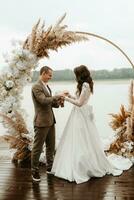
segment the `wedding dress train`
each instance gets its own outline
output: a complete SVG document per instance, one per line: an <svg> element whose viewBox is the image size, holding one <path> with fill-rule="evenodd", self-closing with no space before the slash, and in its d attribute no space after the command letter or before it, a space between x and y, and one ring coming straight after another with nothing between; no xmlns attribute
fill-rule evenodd
<svg viewBox="0 0 134 200"><path fill-rule="evenodd" d="M111 156L107 157L104 152L98 132L94 122L93 115L92 106L87 104L91 93L90 91L89 84L85 82L83 84L81 94L75 98L71 97L71 98L66 97L65 101L66 100L74 105L71 112L67 122L61 139L58 146L55 157L52 169L52 173L56 176L70 181L75 181L76 183L80 183L88 181L92 177L101 177L107 174L112 174L116 176L121 174L123 170L127 170L132 166L132 162L128 159L115 155L115 159Z"/></svg>

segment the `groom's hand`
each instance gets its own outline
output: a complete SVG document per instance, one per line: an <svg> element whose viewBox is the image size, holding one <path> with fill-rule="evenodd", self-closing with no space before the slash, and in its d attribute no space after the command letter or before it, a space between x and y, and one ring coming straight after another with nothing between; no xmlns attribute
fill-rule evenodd
<svg viewBox="0 0 134 200"><path fill-rule="evenodd" d="M57 108L59 108L60 104L59 106L59 101L61 97L60 95L57 95L53 96L53 98L52 107Z"/></svg>
<svg viewBox="0 0 134 200"><path fill-rule="evenodd" d="M64 107L64 97L61 95L57 95L53 97L53 107L54 107L58 108L59 106Z"/></svg>
<svg viewBox="0 0 134 200"><path fill-rule="evenodd" d="M58 102L59 106L64 107L64 97L62 95L58 100Z"/></svg>
<svg viewBox="0 0 134 200"><path fill-rule="evenodd" d="M62 96L60 100L60 106L63 107L64 107L64 97Z"/></svg>

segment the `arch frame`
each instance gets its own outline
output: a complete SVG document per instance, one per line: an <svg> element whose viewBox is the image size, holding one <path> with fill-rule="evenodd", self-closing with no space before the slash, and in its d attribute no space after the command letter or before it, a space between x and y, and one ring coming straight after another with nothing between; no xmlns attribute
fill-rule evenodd
<svg viewBox="0 0 134 200"><path fill-rule="evenodd" d="M121 53L127 60L134 70L134 64L130 58L124 51L125 50L123 50L116 44L110 40L102 36L92 33L89 32L75 31L76 34L81 34L85 35L90 36L101 39L102 40L107 42L113 46L121 52Z"/></svg>

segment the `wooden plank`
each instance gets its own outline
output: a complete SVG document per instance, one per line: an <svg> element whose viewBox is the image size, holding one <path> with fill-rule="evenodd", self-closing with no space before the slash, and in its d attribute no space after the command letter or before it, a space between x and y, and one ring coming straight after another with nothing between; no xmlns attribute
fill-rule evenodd
<svg viewBox="0 0 134 200"><path fill-rule="evenodd" d="M5 160L0 160L0 200L89 200L89 199L93 200L97 200L101 199L105 200L117 200L134 199L134 166L129 170L124 172L121 176L117 177L113 177L112 175L108 175L104 177L100 178L91 178L88 182L81 184L71 183L65 180L55 177L51 175L47 175L46 172L45 166L40 166L41 177L42 181L38 184L33 184L31 177L31 172L29 164L24 165L20 164L16 165L12 163L9 159Z"/></svg>

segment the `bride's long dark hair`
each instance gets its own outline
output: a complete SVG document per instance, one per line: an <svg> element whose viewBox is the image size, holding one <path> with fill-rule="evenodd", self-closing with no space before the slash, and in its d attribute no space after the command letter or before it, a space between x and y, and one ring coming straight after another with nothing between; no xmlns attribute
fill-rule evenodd
<svg viewBox="0 0 134 200"><path fill-rule="evenodd" d="M76 80L78 84L77 85L77 91L79 95L80 95L82 88L82 84L85 82L87 82L89 85L91 91L93 94L93 82L92 78L90 74L90 72L86 66L82 65L79 66L75 68L74 69L74 73L76 77Z"/></svg>

